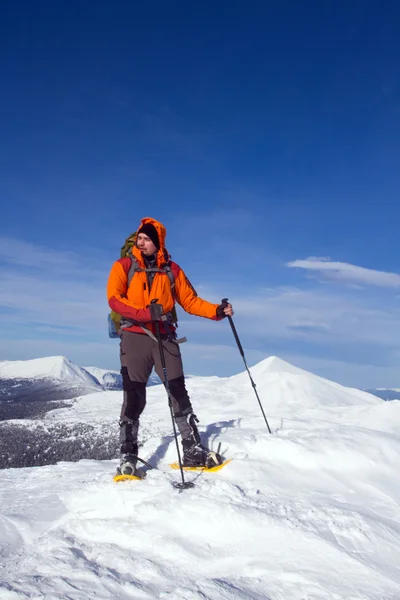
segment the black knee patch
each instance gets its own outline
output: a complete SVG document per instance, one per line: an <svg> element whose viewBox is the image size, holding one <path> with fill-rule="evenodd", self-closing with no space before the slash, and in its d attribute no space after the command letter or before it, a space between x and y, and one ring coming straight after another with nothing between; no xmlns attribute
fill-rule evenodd
<svg viewBox="0 0 400 600"><path fill-rule="evenodd" d="M130 391L135 386L135 382L134 382L130 379L127 367L122 367L121 370L123 389L125 391Z"/></svg>
<svg viewBox="0 0 400 600"><path fill-rule="evenodd" d="M192 413L192 407L188 393L186 389L185 384L184 375L169 381L169 386L171 394L178 404L179 408L179 412L175 413L175 417L183 416Z"/></svg>
<svg viewBox="0 0 400 600"><path fill-rule="evenodd" d="M131 381L126 367L122 367L121 372L123 383L123 389L125 393L125 407L123 416L132 421L137 420L144 409L146 404L146 383Z"/></svg>

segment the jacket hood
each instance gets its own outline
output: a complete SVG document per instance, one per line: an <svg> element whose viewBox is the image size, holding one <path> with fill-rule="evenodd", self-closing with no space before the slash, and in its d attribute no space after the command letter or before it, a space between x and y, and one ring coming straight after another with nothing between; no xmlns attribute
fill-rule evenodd
<svg viewBox="0 0 400 600"><path fill-rule="evenodd" d="M150 224L154 226L157 232L159 240L160 247L156 255L158 267L169 260L169 254L165 247L166 229L164 225L160 222L154 219L149 217L144 217L141 221L136 231L137 231L145 224ZM141 264L143 263L143 259L141 251L135 245L131 251Z"/></svg>

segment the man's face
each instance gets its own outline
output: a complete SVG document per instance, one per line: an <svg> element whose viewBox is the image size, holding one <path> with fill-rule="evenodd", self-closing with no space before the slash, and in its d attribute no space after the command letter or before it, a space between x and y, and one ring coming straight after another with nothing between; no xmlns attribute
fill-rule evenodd
<svg viewBox="0 0 400 600"><path fill-rule="evenodd" d="M157 248L148 236L142 233L138 233L137 239L136 243L138 248L144 255L149 256L154 254L157 252Z"/></svg>

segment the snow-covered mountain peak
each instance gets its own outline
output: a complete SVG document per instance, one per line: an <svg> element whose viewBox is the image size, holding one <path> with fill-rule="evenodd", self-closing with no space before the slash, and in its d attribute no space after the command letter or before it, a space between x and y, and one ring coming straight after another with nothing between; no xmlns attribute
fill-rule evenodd
<svg viewBox="0 0 400 600"><path fill-rule="evenodd" d="M299 368L275 356L271 356L251 367L250 372L259 392L267 399L267 403L274 411L294 413L315 407L328 408L374 404L381 402L376 397L360 390L346 387ZM249 386L249 375L245 371L227 379L228 387L241 390Z"/></svg>
<svg viewBox="0 0 400 600"><path fill-rule="evenodd" d="M122 385L122 379L119 371L113 370L109 370L96 367L83 367L86 372L87 372L98 381L100 385L111 388L118 384Z"/></svg>
<svg viewBox="0 0 400 600"><path fill-rule="evenodd" d="M0 379L40 379L49 378L65 382L77 384L83 384L96 387L96 382L92 376L83 369L73 363L67 358L63 356L52 356L35 359L18 361L0 361Z"/></svg>
<svg viewBox="0 0 400 600"><path fill-rule="evenodd" d="M274 374L288 373L296 375L310 375L312 374L287 362L277 356L271 356L258 363L252 368L253 372L260 376L265 374L276 373Z"/></svg>
<svg viewBox="0 0 400 600"><path fill-rule="evenodd" d="M120 371L100 368L96 367L84 367L83 369L89 373L104 389L122 389L122 377ZM161 383L159 377L153 372L150 376L148 383L149 386L153 385L157 385Z"/></svg>

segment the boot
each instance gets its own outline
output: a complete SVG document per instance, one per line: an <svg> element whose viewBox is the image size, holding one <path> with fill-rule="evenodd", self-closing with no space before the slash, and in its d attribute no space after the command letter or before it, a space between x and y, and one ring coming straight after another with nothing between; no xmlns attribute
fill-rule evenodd
<svg viewBox="0 0 400 600"><path fill-rule="evenodd" d="M222 457L218 454L210 450L199 442L196 438L194 434L189 437L182 440L183 452L183 466L194 467L201 467L210 468L221 464L223 461Z"/></svg>
<svg viewBox="0 0 400 600"><path fill-rule="evenodd" d="M117 474L128 475L136 475L136 471L137 457L131 454L126 454L121 456L120 464L117 470Z"/></svg>
<svg viewBox="0 0 400 600"><path fill-rule="evenodd" d="M120 446L121 458L119 467L117 469L117 474L132 475L136 475L136 467L138 451L138 445L137 440L139 424L139 420L134 421L120 421Z"/></svg>

